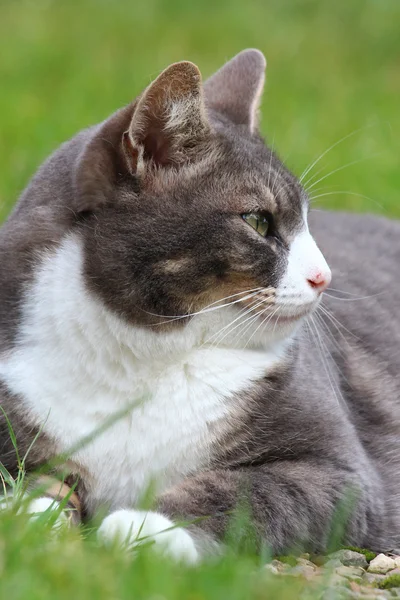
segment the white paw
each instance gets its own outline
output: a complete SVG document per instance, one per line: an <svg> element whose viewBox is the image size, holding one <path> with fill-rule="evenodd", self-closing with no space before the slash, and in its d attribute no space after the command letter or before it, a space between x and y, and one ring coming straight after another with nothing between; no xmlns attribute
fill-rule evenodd
<svg viewBox="0 0 400 600"><path fill-rule="evenodd" d="M112 513L104 519L98 531L98 539L107 545L116 541L132 549L148 542L153 542L155 550L160 551L177 560L192 564L199 562L199 554L192 538L186 530L180 527L174 527L174 523L166 517L158 513L135 510L120 510Z"/></svg>
<svg viewBox="0 0 400 600"><path fill-rule="evenodd" d="M23 512L30 515L30 521L35 521L45 512L60 511L56 519L52 525L52 529L58 529L68 524L68 518L64 510L60 510L60 503L53 499L48 497L39 497L31 501L25 506L21 508L18 512Z"/></svg>

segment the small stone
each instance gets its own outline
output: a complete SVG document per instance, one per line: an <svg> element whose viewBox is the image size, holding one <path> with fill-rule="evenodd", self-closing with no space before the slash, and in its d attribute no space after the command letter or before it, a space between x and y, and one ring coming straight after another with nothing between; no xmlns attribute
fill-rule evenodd
<svg viewBox="0 0 400 600"><path fill-rule="evenodd" d="M276 559L275 559L269 564L272 566L280 573L287 571L290 567L288 564Z"/></svg>
<svg viewBox="0 0 400 600"><path fill-rule="evenodd" d="M329 588L323 591L322 596L319 596L320 600L347 600L355 598L354 594L351 590L346 587L338 586L334 588Z"/></svg>
<svg viewBox="0 0 400 600"><path fill-rule="evenodd" d="M312 568L315 572L317 570L317 566L312 562L309 560L302 557L299 557L297 561L297 564L303 566Z"/></svg>
<svg viewBox="0 0 400 600"><path fill-rule="evenodd" d="M374 598L382 600L387 597L389 597L386 591L374 588L372 589L368 587L359 584L355 582L350 582L350 588L354 593L358 594L358 598L365 600L365 598Z"/></svg>
<svg viewBox="0 0 400 600"><path fill-rule="evenodd" d="M270 563L268 563L264 565L264 570L275 575L279 574L279 570L275 566Z"/></svg>
<svg viewBox="0 0 400 600"><path fill-rule="evenodd" d="M338 559L334 558L329 560L324 564L324 568L331 569L335 569L341 566L343 566L342 562Z"/></svg>
<svg viewBox="0 0 400 600"><path fill-rule="evenodd" d="M369 564L368 571L372 573L378 573L385 574L389 571L393 570L396 566L394 559L389 557L384 554L378 554Z"/></svg>
<svg viewBox="0 0 400 600"><path fill-rule="evenodd" d="M304 559L309 561L310 559L310 554L308 553L303 553L302 555L301 553L300 559Z"/></svg>
<svg viewBox="0 0 400 600"><path fill-rule="evenodd" d="M350 566L367 567L368 563L364 555L360 553L350 550L343 549L329 555L330 560L334 559L338 559L343 564L346 566Z"/></svg>
<svg viewBox="0 0 400 600"><path fill-rule="evenodd" d="M353 567L342 565L336 569L336 573L341 576L351 580L360 580L364 573L364 570L360 567Z"/></svg>
<svg viewBox="0 0 400 600"><path fill-rule="evenodd" d="M335 572L329 580L329 584L332 586L347 587L349 586L349 581L347 578L343 577L336 573Z"/></svg>
<svg viewBox="0 0 400 600"><path fill-rule="evenodd" d="M300 564L290 569L287 573L289 575L302 577L307 580L312 580L315 576L316 572L315 568L306 565L302 565Z"/></svg>
<svg viewBox="0 0 400 600"><path fill-rule="evenodd" d="M386 576L382 574L380 574L365 572L362 577L363 581L364 582L369 585L373 585L377 584L381 581L386 578Z"/></svg>

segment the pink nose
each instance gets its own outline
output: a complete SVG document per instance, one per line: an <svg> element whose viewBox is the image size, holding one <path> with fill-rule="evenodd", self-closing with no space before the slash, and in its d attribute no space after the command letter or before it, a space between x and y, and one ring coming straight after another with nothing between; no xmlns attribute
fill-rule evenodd
<svg viewBox="0 0 400 600"><path fill-rule="evenodd" d="M320 293L327 289L331 281L331 273L328 271L324 273L319 271L314 275L308 279L308 284L315 289Z"/></svg>

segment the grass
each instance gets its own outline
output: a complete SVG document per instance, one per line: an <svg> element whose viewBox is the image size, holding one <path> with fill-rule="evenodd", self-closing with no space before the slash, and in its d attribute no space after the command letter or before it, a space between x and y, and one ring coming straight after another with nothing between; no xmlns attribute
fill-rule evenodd
<svg viewBox="0 0 400 600"><path fill-rule="evenodd" d="M400 575L398 574L392 574L394 575L390 575L382 581L379 582L377 587L380 589L400 588Z"/></svg>
<svg viewBox="0 0 400 600"><path fill-rule="evenodd" d="M400 23L400 2L394 0L205 0L199 3L179 0L0 0L0 140L0 219L4 219L37 166L54 148L81 128L98 121L132 99L169 63L185 58L197 63L206 77L243 47L258 47L266 54L269 65L261 128L296 174L300 174L315 158L342 139L313 169L312 191L322 206L380 213L400 218L400 170L398 165L400 130L400 71L398 67L398 34ZM320 592L299 579L274 579L261 568L262 558L233 550L220 562L189 569L153 557L149 551L142 552L134 562L116 549L102 549L95 544L92 532L62 531L56 539L43 521L28 525L26 516L9 510L0 512L0 598L28 599L80 598L102 600L133 598L199 600L228 598L233 600L278 598L284 600L319 597Z"/></svg>

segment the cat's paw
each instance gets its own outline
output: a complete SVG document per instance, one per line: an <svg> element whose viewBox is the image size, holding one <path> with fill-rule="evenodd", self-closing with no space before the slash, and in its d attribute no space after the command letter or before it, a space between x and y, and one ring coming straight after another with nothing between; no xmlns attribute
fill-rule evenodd
<svg viewBox="0 0 400 600"><path fill-rule="evenodd" d="M105 544L117 542L133 550L146 542L153 542L155 550L160 551L176 560L195 565L199 560L199 554L191 535L184 529L180 527L175 527L171 520L159 513L136 510L119 510L112 513L104 519L98 531L98 539Z"/></svg>
<svg viewBox="0 0 400 600"><path fill-rule="evenodd" d="M45 512L51 516L51 513L59 512L58 513L57 517L52 524L52 529L56 530L69 525L69 519L65 511L60 509L60 503L52 498L48 497L40 497L30 501L26 507L22 508L19 512L24 512L29 515L29 520L32 522L40 518Z"/></svg>
<svg viewBox="0 0 400 600"><path fill-rule="evenodd" d="M52 498L48 497L40 497L30 500L28 495L26 494L20 499L16 498L10 494L8 496L0 499L0 510L10 510L17 506L17 514L28 514L30 522L35 522L46 512L52 519L55 513L55 512L59 513L52 524L52 528L57 530L66 525L69 525L71 520L64 510L60 510L60 503Z"/></svg>

